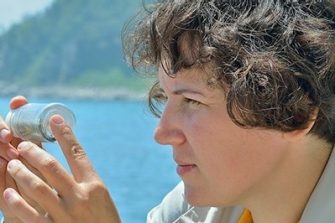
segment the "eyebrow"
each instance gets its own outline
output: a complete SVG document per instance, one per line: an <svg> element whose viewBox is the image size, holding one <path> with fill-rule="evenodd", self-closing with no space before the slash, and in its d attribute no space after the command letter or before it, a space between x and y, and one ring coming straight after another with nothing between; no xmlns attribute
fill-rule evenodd
<svg viewBox="0 0 335 223"><path fill-rule="evenodd" d="M184 88L181 89L173 90L172 93L178 95L180 95L184 93L188 93L195 94L203 96L205 96L203 93L195 90Z"/></svg>

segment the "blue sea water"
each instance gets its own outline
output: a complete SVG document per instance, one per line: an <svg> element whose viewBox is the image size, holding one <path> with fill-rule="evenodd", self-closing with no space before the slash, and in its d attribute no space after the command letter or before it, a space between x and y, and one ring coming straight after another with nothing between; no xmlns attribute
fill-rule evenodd
<svg viewBox="0 0 335 223"><path fill-rule="evenodd" d="M139 101L87 101L65 100L56 100L59 102L66 104L73 110L76 115L77 122L74 130L79 141L86 151L98 173L108 187L122 218L124 223L141 223L145 222L147 212L153 207L159 203L166 193L170 190L178 183L179 179L175 172L175 165L172 159L172 152L170 148L165 146L161 146L154 142L153 137L153 131L158 120L152 116L146 107L145 102ZM52 154L64 165L69 169L63 156L61 151L56 143L48 143L44 145L48 152ZM9 98L0 98L0 115L4 116L8 111ZM30 99L31 102L44 102L46 103L55 102L55 99Z"/></svg>

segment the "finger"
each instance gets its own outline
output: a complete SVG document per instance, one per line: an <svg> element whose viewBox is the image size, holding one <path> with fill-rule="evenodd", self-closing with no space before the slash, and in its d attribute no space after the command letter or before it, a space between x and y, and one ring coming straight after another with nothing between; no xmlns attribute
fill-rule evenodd
<svg viewBox="0 0 335 223"><path fill-rule="evenodd" d="M7 168L7 162L4 160L3 159L5 165L3 167L1 160L0 161L1 170L0 177L0 183L1 181L0 188L0 193L2 194L6 188L12 188L18 191L23 192L23 189L17 186L14 180L7 171L6 166ZM35 207L39 207L35 210L38 210L41 214L43 211L37 203L33 200L28 197L24 194L22 192L21 196L31 205ZM9 211L8 207L4 204L3 205L3 212L7 219L14 216L13 213L9 212Z"/></svg>
<svg viewBox="0 0 335 223"><path fill-rule="evenodd" d="M46 211L53 214L58 215L60 214L59 208L62 207L60 198L58 196L50 186L45 183L45 182L35 175L28 169L18 160L11 160L7 166L7 170L14 179L17 184L22 188L25 193L30 195L28 196L35 201Z"/></svg>
<svg viewBox="0 0 335 223"><path fill-rule="evenodd" d="M12 142L14 138L13 136L8 129L9 129L7 124L6 124L2 118L0 118L0 142L7 143L8 143ZM12 98L9 105L11 109L15 109L27 103L27 99L25 97L21 96L17 96L13 98ZM12 144L15 146L18 144Z"/></svg>
<svg viewBox="0 0 335 223"><path fill-rule="evenodd" d="M7 164L6 166L5 181L5 187L8 188L8 187L12 188L16 190L18 190L17 186L15 181L8 172L7 169ZM7 163L8 165L8 162Z"/></svg>
<svg viewBox="0 0 335 223"><path fill-rule="evenodd" d="M71 193L74 188L75 183L72 177L68 174L66 170L55 158L45 151L40 148L36 145L30 142L23 142L18 145L18 150L20 154L31 166L35 168L45 177L46 181L58 191L61 195L65 196L70 193Z"/></svg>
<svg viewBox="0 0 335 223"><path fill-rule="evenodd" d="M27 196L30 194L28 191L28 195L25 192L24 194L24 190L21 185L16 185L16 184L13 178L8 174L11 181L14 181L15 184L14 185L18 187L16 188L15 189L12 185L11 187L12 184L6 184L10 186L7 186L13 188L20 193L23 199L25 200L40 213L44 212L43 211L36 201L34 201L31 197ZM20 161L35 175L37 176L44 181L45 181L45 179L40 172L30 165L26 160L21 157L20 156Z"/></svg>
<svg viewBox="0 0 335 223"><path fill-rule="evenodd" d="M24 193L24 189L19 185L17 185L17 189L16 189L21 195L31 206L35 207L38 212L39 210L40 214L42 211L40 207L37 203L37 202L30 198L26 193ZM44 177L37 169L32 166L22 157L20 157L20 161L35 175L39 177L39 178L47 183L48 183ZM11 176L10 178L15 184L15 182ZM14 188L10 184L9 187ZM39 208L36 208L37 206Z"/></svg>
<svg viewBox="0 0 335 223"><path fill-rule="evenodd" d="M6 123L3 123L5 122L1 119L0 121L2 122L2 127L3 127L0 131L0 142L7 143L11 142L11 141L13 137L9 130L8 131L8 127Z"/></svg>
<svg viewBox="0 0 335 223"><path fill-rule="evenodd" d="M19 158L19 159L24 165L25 166L34 174L40 178L45 181L44 176L35 168L22 157Z"/></svg>
<svg viewBox="0 0 335 223"><path fill-rule="evenodd" d="M1 158L0 159L0 193L3 193L6 188L7 188L6 183L6 168L7 164L6 160L5 160ZM3 202L0 202L0 208L3 209L4 207L4 206Z"/></svg>
<svg viewBox="0 0 335 223"><path fill-rule="evenodd" d="M10 104L9 104L11 109L15 109L19 107L23 106L23 105L28 103L28 100L23 96L16 96L12 98L10 102Z"/></svg>
<svg viewBox="0 0 335 223"><path fill-rule="evenodd" d="M7 171L7 161L1 158L0 159L0 193L3 194L6 188L11 187L16 189L16 185L14 181L9 175ZM6 204L3 199L1 199L0 206L2 212L6 219L13 218L14 218L14 215L10 210ZM11 220L10 222L12 222Z"/></svg>
<svg viewBox="0 0 335 223"><path fill-rule="evenodd" d="M0 142L5 143L9 143L13 145L14 147L18 147L17 146L21 141L22 143L22 139L15 137L14 137L8 129L6 122L4 125L4 128L0 130Z"/></svg>
<svg viewBox="0 0 335 223"><path fill-rule="evenodd" d="M8 161L12 159L14 159L18 158L19 154L18 152L11 144L7 143L0 142L0 157L1 157L7 160Z"/></svg>
<svg viewBox="0 0 335 223"><path fill-rule="evenodd" d="M0 157L0 190L1 192L4 191L5 187L5 181L6 167L7 163L6 160L5 160Z"/></svg>
<svg viewBox="0 0 335 223"><path fill-rule="evenodd" d="M74 177L77 182L89 181L97 178L96 172L94 170L85 152L76 139L70 127L66 124L61 116L57 115L53 115L50 120L50 127L64 154L70 167Z"/></svg>
<svg viewBox="0 0 335 223"><path fill-rule="evenodd" d="M6 168L5 177L5 186L4 190L1 191L2 194L6 188L12 188L16 190L18 190L18 188L14 180L10 175L7 170L7 166L8 162L7 162L6 166L5 170ZM10 211L8 210L10 210L6 204L5 206L7 213L6 212L7 217L12 217L15 215Z"/></svg>
<svg viewBox="0 0 335 223"><path fill-rule="evenodd" d="M36 222L43 223L51 223L51 220L45 216L45 215L38 212L27 203L15 190L11 188L8 188L4 191L3 196L5 201L7 205L11 210L13 212L17 215L17 217L21 219L24 223Z"/></svg>
<svg viewBox="0 0 335 223"><path fill-rule="evenodd" d="M0 142L7 143L11 142L13 137L9 130L7 129L9 129L7 125L1 117L0 119ZM11 109L15 109L27 103L27 99L25 97L21 96L17 96L13 98L12 98L9 105Z"/></svg>

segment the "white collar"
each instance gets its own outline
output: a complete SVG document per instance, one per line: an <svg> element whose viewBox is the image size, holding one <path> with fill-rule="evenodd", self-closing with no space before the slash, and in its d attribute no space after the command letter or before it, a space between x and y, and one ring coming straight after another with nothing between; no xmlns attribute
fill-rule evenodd
<svg viewBox="0 0 335 223"><path fill-rule="evenodd" d="M334 222L335 212L335 155L334 151L335 147L333 147L331 154L324 170L320 178L318 183L313 191L304 211L300 223L314 223L319 222L326 223L330 223Z"/></svg>

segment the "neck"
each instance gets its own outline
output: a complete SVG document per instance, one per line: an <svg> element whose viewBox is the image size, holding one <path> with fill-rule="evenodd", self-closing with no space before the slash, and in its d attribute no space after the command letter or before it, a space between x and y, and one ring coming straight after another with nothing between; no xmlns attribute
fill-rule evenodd
<svg viewBox="0 0 335 223"><path fill-rule="evenodd" d="M297 223L301 216L310 196L312 193L325 167L331 152L331 146L325 143L321 143L318 139L318 144L312 141L306 142L300 147L296 145L289 149L292 150L283 164L278 167L275 172L265 180L255 187L255 193L253 192L253 196L245 200L244 204L251 212L255 223L266 223L270 222L275 223Z"/></svg>

